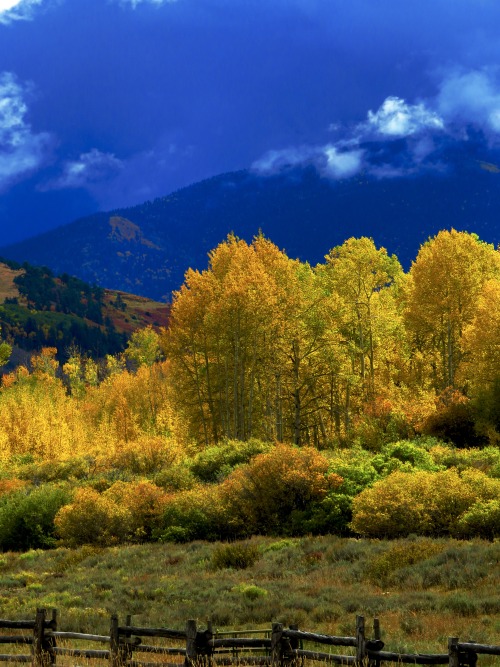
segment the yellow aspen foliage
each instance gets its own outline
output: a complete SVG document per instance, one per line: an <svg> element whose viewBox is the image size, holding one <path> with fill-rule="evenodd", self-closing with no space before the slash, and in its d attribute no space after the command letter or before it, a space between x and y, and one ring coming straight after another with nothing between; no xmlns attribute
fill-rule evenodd
<svg viewBox="0 0 500 667"><path fill-rule="evenodd" d="M38 377L55 378L55 375L58 368L58 363L55 358L57 352L57 348L47 347L43 347L38 355L34 355L31 359L31 365L33 369L33 374Z"/></svg>
<svg viewBox="0 0 500 667"><path fill-rule="evenodd" d="M169 435L165 429L168 425L169 403L165 378L166 374L166 365L161 362L150 367L141 366L135 374L126 370L114 373L97 387L89 389L85 398L87 414L92 421L96 430L105 429L115 441L125 443L137 440L143 433Z"/></svg>
<svg viewBox="0 0 500 667"><path fill-rule="evenodd" d="M64 365L63 364L62 370L67 378L72 395L76 397L80 397L84 394L85 385L83 378L83 361L79 355L72 355Z"/></svg>
<svg viewBox="0 0 500 667"><path fill-rule="evenodd" d="M175 404L187 419L190 436L207 444L217 442L223 437L246 439L252 436L272 438L276 427L276 404L279 400L279 371L283 360L280 344L285 329L287 298L293 294L294 264L270 242L258 236L251 245L231 236L211 253L209 269L202 272L188 270L183 287L174 295L170 326L164 337L164 350L171 363Z"/></svg>
<svg viewBox="0 0 500 667"><path fill-rule="evenodd" d="M370 401L387 387L396 381L400 382L405 362L405 335L398 295L404 272L396 256L389 256L384 248L377 248L371 238L349 238L345 243L332 249L326 257L326 265L318 267L318 271L333 307L330 329L337 332L334 353L337 363L333 369L331 384L331 395L337 397L335 406L330 409L336 420L337 437L350 441L353 437L366 400Z"/></svg>
<svg viewBox="0 0 500 667"><path fill-rule="evenodd" d="M476 300L472 319L464 330L462 338L464 361L460 378L463 384L469 387L471 394L476 395L490 389L500 378L500 279L496 278L485 282Z"/></svg>
<svg viewBox="0 0 500 667"><path fill-rule="evenodd" d="M365 237L348 239L343 245L333 248L327 256L327 275L331 289L340 296L343 306L343 325L347 344L351 351L352 359L361 378L368 383L368 387L373 390L378 362L377 356L388 350L387 343L397 322L398 317L394 302L390 303L388 288L401 281L403 274L402 268L395 255L389 256L385 248L377 249L372 239Z"/></svg>
<svg viewBox="0 0 500 667"><path fill-rule="evenodd" d="M125 352L126 357L136 362L138 366L145 366L150 367L161 358L160 337L158 333L154 330L152 326L148 326L132 333Z"/></svg>
<svg viewBox="0 0 500 667"><path fill-rule="evenodd" d="M464 359L464 342L463 337L466 327L473 321L479 296L486 282L500 276L500 254L492 246L481 241L476 235L452 230L439 232L437 236L422 245L409 273L405 286L406 311L405 316L407 330L413 341L413 349L420 351L427 363L425 376L430 377L435 389L440 391L449 386L456 386L457 374Z"/></svg>
<svg viewBox="0 0 500 667"><path fill-rule="evenodd" d="M54 354L53 350L46 350L35 359L35 371L31 374L22 367L18 369L0 394L0 446L2 456L10 456L30 454L39 459L56 460L84 454L89 440L87 426L66 391L60 380L55 377Z"/></svg>

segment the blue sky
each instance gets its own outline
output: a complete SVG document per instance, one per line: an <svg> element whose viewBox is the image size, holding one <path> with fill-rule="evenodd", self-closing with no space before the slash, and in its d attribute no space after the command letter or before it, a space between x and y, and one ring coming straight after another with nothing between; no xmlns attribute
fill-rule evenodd
<svg viewBox="0 0 500 667"><path fill-rule="evenodd" d="M0 226L3 246L95 211L140 203L217 173L251 167L266 175L289 164L313 164L328 179L350 178L361 172L375 178L408 178L424 170L443 170L442 148L480 136L486 147L497 147L500 141L500 3L494 0L199 0L0 0Z"/></svg>

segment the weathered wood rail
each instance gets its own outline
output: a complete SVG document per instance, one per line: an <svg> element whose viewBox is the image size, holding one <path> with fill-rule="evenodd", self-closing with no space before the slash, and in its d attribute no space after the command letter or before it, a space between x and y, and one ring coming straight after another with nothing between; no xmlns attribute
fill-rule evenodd
<svg viewBox="0 0 500 667"><path fill-rule="evenodd" d="M109 667L215 667L227 665L252 665L266 667L302 667L305 661L317 661L327 664L351 665L355 667L378 667L391 663L421 665L446 665L450 667L480 667L479 655L500 656L500 646L458 641L458 637L449 639L446 654L405 654L384 650L384 643L380 638L380 624L376 618L373 627L373 638L366 638L364 617L357 616L354 636L333 636L299 630L297 626L285 628L283 624L273 623L271 630L227 632L215 632L210 622L205 630L200 631L195 620L188 620L184 630L132 626L130 615L122 627L116 615L111 617L109 636L58 630L57 612L53 609L49 619L45 609L38 609L34 620L12 621L0 619L0 630L15 630L18 634L0 634L0 645L30 645L30 654L0 653L0 662L30 663L34 667L55 667L59 656L101 660L108 662ZM59 646L59 642L101 643L107 645L105 649ZM160 645L143 643L143 638L156 638L183 645ZM155 654L159 657L155 662L135 659L140 654ZM351 653L336 653L331 648L349 649ZM313 645L304 649L304 644ZM320 647L329 647L328 652Z"/></svg>

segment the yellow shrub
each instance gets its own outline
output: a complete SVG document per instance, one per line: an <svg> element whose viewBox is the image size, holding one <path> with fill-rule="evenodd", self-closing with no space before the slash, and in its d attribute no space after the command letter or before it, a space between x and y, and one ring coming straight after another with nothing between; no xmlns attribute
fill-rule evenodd
<svg viewBox="0 0 500 667"><path fill-rule="evenodd" d="M131 538L139 541L150 538L153 530L158 527L167 501L167 494L159 487L147 480L127 483L119 481L112 485L108 490L103 493L104 497L111 500L126 510L130 516L128 524L128 533Z"/></svg>
<svg viewBox="0 0 500 667"><path fill-rule="evenodd" d="M258 455L248 464L237 468L222 484L221 493L232 514L241 519L250 533L271 532L281 529L287 517L295 510L305 510L311 502L323 500L329 490L339 487L343 479L335 474L327 475L328 460L314 448L306 447L301 449L280 443L269 452Z"/></svg>
<svg viewBox="0 0 500 667"><path fill-rule="evenodd" d="M169 468L180 461L182 457L182 450L170 440L162 436L146 435L141 435L137 439L126 442L113 442L110 450L102 452L101 459L110 467L127 470L135 474L144 475L152 474L164 468Z"/></svg>
<svg viewBox="0 0 500 667"><path fill-rule="evenodd" d="M129 510L115 502L111 497L99 493L93 489L86 487L77 490L72 503L61 508L55 518L54 523L58 534L65 544L72 546L86 544L111 545L124 540L128 534L131 521L131 516Z"/></svg>
<svg viewBox="0 0 500 667"><path fill-rule="evenodd" d="M376 537L394 537L407 535L411 533L436 535L451 534L455 533L457 520L478 500L489 499L499 493L500 484L478 471L468 471L461 475L454 469L437 472L418 471L409 473L395 472L361 492L353 501L353 519L351 525L352 529L359 534Z"/></svg>

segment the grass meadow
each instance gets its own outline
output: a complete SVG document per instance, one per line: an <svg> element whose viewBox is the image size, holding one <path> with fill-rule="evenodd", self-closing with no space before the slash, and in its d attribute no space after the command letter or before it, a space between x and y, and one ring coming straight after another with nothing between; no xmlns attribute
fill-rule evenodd
<svg viewBox="0 0 500 667"><path fill-rule="evenodd" d="M353 539L326 536L288 539L254 538L245 542L225 543L153 544L101 548L86 546L75 549L34 550L22 554L10 552L0 555L0 617L7 619L33 618L37 607L58 608L60 629L107 634L111 613L119 613L121 623L129 613L134 625L160 626L183 629L186 620L194 617L202 628L210 616L217 630L269 628L272 621L299 625L300 629L339 635L353 635L357 613L365 616L369 637L374 616L379 618L386 649L404 652L445 652L449 635L482 643L500 644L500 542L468 541L414 537L393 541ZM480 661L481 667L496 663L485 655Z"/></svg>

